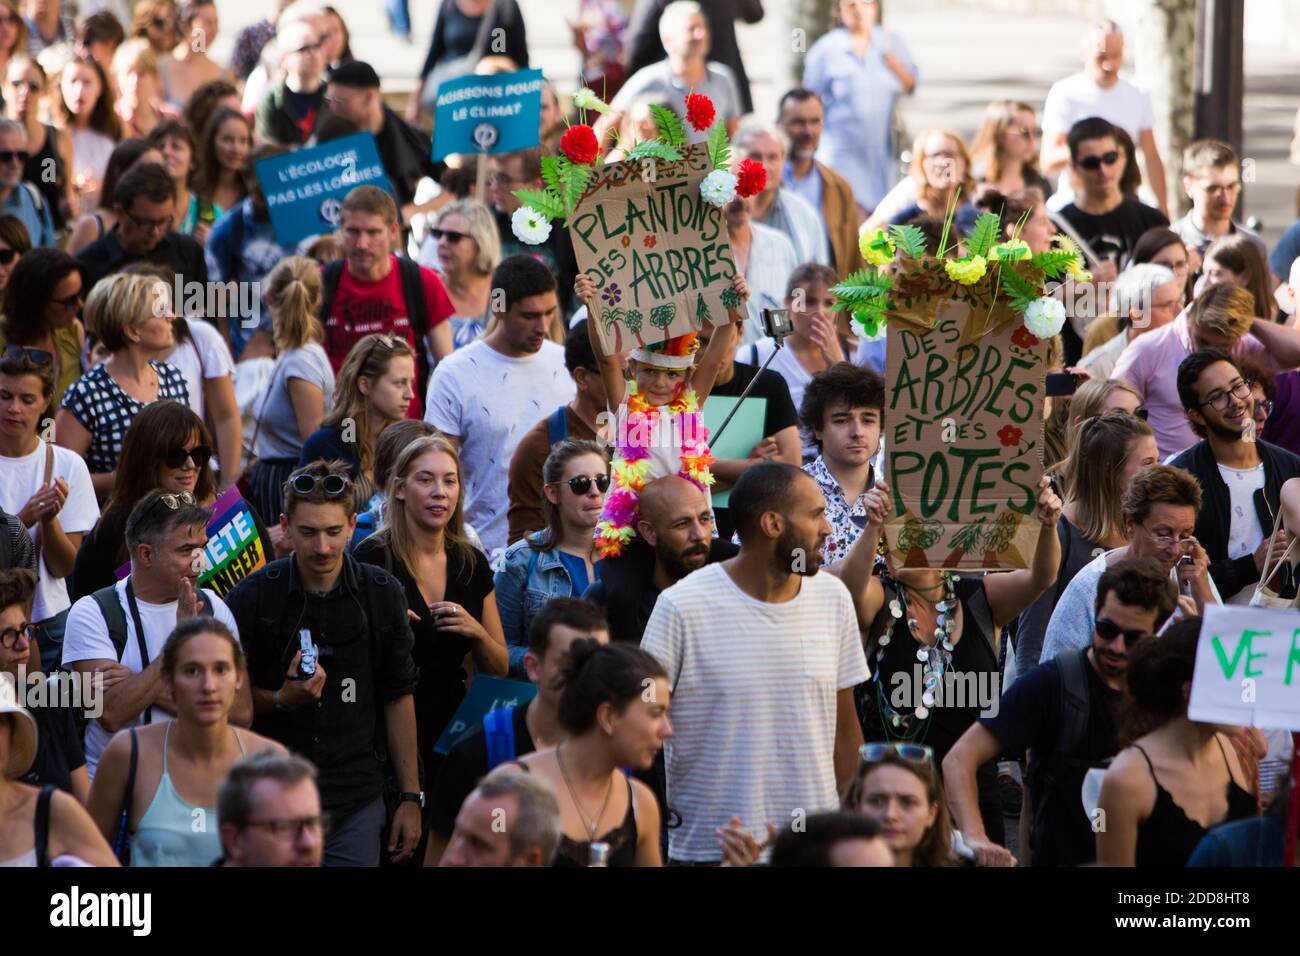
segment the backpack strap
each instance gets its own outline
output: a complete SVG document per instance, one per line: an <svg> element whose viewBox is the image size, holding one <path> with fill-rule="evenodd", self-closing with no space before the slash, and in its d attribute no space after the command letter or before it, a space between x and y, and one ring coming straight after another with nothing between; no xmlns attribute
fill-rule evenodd
<svg viewBox="0 0 1300 956"><path fill-rule="evenodd" d="M52 799L56 787L52 784L46 784L41 787L38 797L35 815L34 828L36 866L42 868L49 866L48 848L50 824L50 811Z"/></svg>
<svg viewBox="0 0 1300 956"><path fill-rule="evenodd" d="M328 328L328 323L340 283L345 263L345 259L331 260L323 266L321 271L322 287L322 300L320 318L323 327Z"/></svg>
<svg viewBox="0 0 1300 956"><path fill-rule="evenodd" d="M126 615L116 592L116 583L93 592L91 596L99 608L115 650L117 661L121 661L126 647L127 637Z"/></svg>
<svg viewBox="0 0 1300 956"><path fill-rule="evenodd" d="M492 770L499 765L514 759L517 751L513 723L513 706L504 706L489 712L484 718L483 724L486 742L488 770Z"/></svg>
<svg viewBox="0 0 1300 956"><path fill-rule="evenodd" d="M129 822L134 793L138 763L138 741L136 729L133 727L129 729L130 752L127 778L124 790L118 832L113 843L113 849L120 862L124 865L129 864L130 848L130 835Z"/></svg>
<svg viewBox="0 0 1300 956"><path fill-rule="evenodd" d="M1061 717L1054 751L1038 764L1037 773L1028 779L1033 812L1031 845L1036 845L1046 806L1055 787L1069 767L1084 766L1087 762L1076 756L1084 740L1092 703L1088 685L1086 648L1064 652L1054 658L1060 678L1061 690Z"/></svg>
<svg viewBox="0 0 1300 956"><path fill-rule="evenodd" d="M422 401L431 370L428 365L426 339L429 328L428 307L425 297L421 267L418 262L402 256L397 256L397 262L408 319L414 333L420 388L419 395Z"/></svg>
<svg viewBox="0 0 1300 956"><path fill-rule="evenodd" d="M568 436L567 407L562 405L550 414L547 418L548 447L552 447L557 443L565 440Z"/></svg>

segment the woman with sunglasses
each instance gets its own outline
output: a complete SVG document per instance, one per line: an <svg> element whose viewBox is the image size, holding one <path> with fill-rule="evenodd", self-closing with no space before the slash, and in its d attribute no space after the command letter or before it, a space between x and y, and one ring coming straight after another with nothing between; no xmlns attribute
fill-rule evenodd
<svg viewBox="0 0 1300 956"><path fill-rule="evenodd" d="M3 294L8 285L13 269L17 261L31 249L30 237L25 225L16 216L4 215L0 217L0 301L3 301Z"/></svg>
<svg viewBox="0 0 1300 956"><path fill-rule="evenodd" d="M101 238L116 225L117 217L113 209L112 197L121 175L138 162L165 165L163 154L152 142L142 138L128 138L119 143L112 151L103 175L103 188L100 195L100 205L90 208L82 204L84 214L77 221L67 241L67 251L73 255L78 254L82 249Z"/></svg>
<svg viewBox="0 0 1300 956"><path fill-rule="evenodd" d="M436 270L455 308L455 313L450 318L454 347L460 348L482 335L490 315L491 274L501 259L501 242L492 214L483 203L469 199L454 201L434 214L432 230L422 246L419 258L420 264Z"/></svg>
<svg viewBox="0 0 1300 956"><path fill-rule="evenodd" d="M142 39L159 57L169 52L179 41L176 4L171 0L141 0L133 7L131 25L131 37Z"/></svg>
<svg viewBox="0 0 1300 956"><path fill-rule="evenodd" d="M110 352L109 359L85 374L68 389L56 419L56 442L86 458L98 496L107 497L112 491L123 440L132 421L148 405L156 401L174 400L189 403L189 392L182 371L160 359L176 346L171 290L157 277L115 273L97 283L86 302L86 321Z"/></svg>
<svg viewBox="0 0 1300 956"><path fill-rule="evenodd" d="M36 61L24 55L18 55L9 59L0 76L6 117L21 124L26 129L28 158L24 167L23 179L39 190L50 212L56 232L62 232L69 220L73 198L69 171L72 159L71 143L65 133L42 121L44 95L47 83L46 72Z"/></svg>
<svg viewBox="0 0 1300 956"><path fill-rule="evenodd" d="M554 445L543 466L542 510L547 527L512 544L505 552L502 565L494 577L501 620L509 650L511 676L527 680L523 659L527 652L532 619L552 596L581 597L591 583L600 579L600 562L594 539L609 482L609 457L601 446L591 441L568 439Z"/></svg>
<svg viewBox="0 0 1300 956"><path fill-rule="evenodd" d="M319 429L303 443L299 464L306 464L318 460L342 460L348 464L357 495L357 510L363 509L374 493L374 448L378 437L389 424L405 418L414 394L416 370L414 353L406 340L392 335L370 334L361 339L353 346L336 377L333 402Z"/></svg>
<svg viewBox="0 0 1300 956"><path fill-rule="evenodd" d="M232 209L248 195L246 162L253 143L253 129L247 118L237 110L220 106L211 115L202 130L195 130L200 137L199 154L194 182L195 193L222 210Z"/></svg>
<svg viewBox="0 0 1300 956"><path fill-rule="evenodd" d="M1050 195L1053 190L1047 180L1040 174L1038 166L1042 132L1033 107L1026 103L1009 100L996 100L989 104L982 124L974 140L971 152L974 174L978 182L989 185L1004 195L1032 187L1039 189L1042 196Z"/></svg>
<svg viewBox="0 0 1300 956"><path fill-rule="evenodd" d="M85 329L77 316L84 297L84 274L80 262L58 248L37 248L25 253L13 264L4 293L4 314L0 321L0 346L19 345L52 356L54 374L53 409L57 409L66 391L81 375L81 355L85 341Z"/></svg>
<svg viewBox="0 0 1300 956"><path fill-rule="evenodd" d="M1233 740L1240 735L1240 728L1190 720L1187 711L1201 627L1201 618L1190 618L1173 626L1157 640L1142 641L1130 652L1120 730L1122 749L1108 767L1102 781L1098 807L1105 815L1106 825L1097 832L1097 861L1100 865L1134 867L1183 867L1207 831L1224 822L1256 816L1259 807Z"/></svg>
<svg viewBox="0 0 1300 956"><path fill-rule="evenodd" d="M175 719L149 723L115 735L100 756L87 807L106 840L116 839L124 818L130 838L131 867L196 867L213 865L222 855L216 809L217 794L229 770L243 758L267 751L286 753L280 743L232 724L229 718L242 684L248 679L244 654L237 638L225 624L213 617L197 616L180 622L167 640L161 656L161 674L165 692L175 707Z"/></svg>
<svg viewBox="0 0 1300 956"><path fill-rule="evenodd" d="M414 440L399 454L390 482L383 529L360 544L353 553L358 561L384 567L405 589L414 641L413 658L420 675L414 693L419 753L424 755L425 789L431 789L433 747L465 695L467 675L462 667L469 654L477 672L501 676L507 674L508 656L493 589L493 580L487 557L467 541L463 529L463 487L460 460L454 447L439 435Z"/></svg>
<svg viewBox="0 0 1300 956"><path fill-rule="evenodd" d="M72 159L71 173L77 202L77 211L95 208L101 196L101 189L109 159L117 142L123 137L122 125L114 109L113 93L106 73L97 61L87 56L69 61L60 73L57 93L52 110L55 125L67 133L71 141Z"/></svg>
<svg viewBox="0 0 1300 956"><path fill-rule="evenodd" d="M9 345L0 354L0 508L16 516L29 531L38 553L38 578L31 619L41 625L42 652L54 660L62 634L62 616L71 605L64 579L71 573L84 535L93 528L99 513L86 463L75 453L44 441L40 424L46 419L53 389L53 369L50 353Z"/></svg>
<svg viewBox="0 0 1300 956"><path fill-rule="evenodd" d="M941 776L934 762L934 752L928 745L877 742L864 744L860 751L862 759L858 772L843 798L843 809L870 817L880 825L883 837L894 852L896 867L944 867L956 864L952 852L952 828L943 792Z"/></svg>

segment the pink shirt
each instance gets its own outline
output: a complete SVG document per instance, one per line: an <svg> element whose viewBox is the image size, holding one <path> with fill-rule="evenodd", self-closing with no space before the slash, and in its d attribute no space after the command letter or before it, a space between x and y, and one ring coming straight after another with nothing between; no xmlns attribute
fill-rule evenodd
<svg viewBox="0 0 1300 956"><path fill-rule="evenodd" d="M1191 428L1178 395L1177 378L1179 365L1194 351L1191 341L1186 309L1172 323L1139 336L1125 347L1111 374L1111 378L1126 380L1136 388L1148 412L1148 421L1154 431L1161 459L1165 459L1196 443L1199 439ZM1248 333L1232 349L1233 358L1244 359L1276 372L1280 368L1260 341Z"/></svg>

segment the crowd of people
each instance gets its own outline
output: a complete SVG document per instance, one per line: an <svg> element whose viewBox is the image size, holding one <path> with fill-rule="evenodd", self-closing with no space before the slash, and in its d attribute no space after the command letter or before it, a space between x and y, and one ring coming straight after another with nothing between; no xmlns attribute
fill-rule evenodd
<svg viewBox="0 0 1300 956"><path fill-rule="evenodd" d="M515 238L516 189L543 188L542 157L556 155L572 92L546 84L537 148L434 162L426 122L440 82L528 67L529 46L516 0L443 0L417 87L403 113L386 104L376 68L355 58L340 12L310 0L281 2L237 37L229 64L208 56L221 27L212 0L118 2L73 20L57 4L0 0L0 852L0 865L193 866L1079 866L1281 865L1294 759L1289 732L1198 723L1187 716L1197 640L1206 605L1298 599L1290 536L1300 528L1300 223L1273 249L1234 218L1242 183L1237 152L1207 139L1185 149L1182 183L1166 183L1149 96L1120 75L1124 36L1110 21L1082 30L1082 70L1055 83L1043 104L992 102L973 141L939 127L899 142L897 106L925 77L902 36L881 27L872 0L839 0L839 25L810 46L802 84L783 93L775 116L756 117L734 25L764 16L759 0L583 0L575 38L585 80L612 102L595 133L619 155L655 133L651 106L684 112L688 92L708 94L735 152L765 168L765 187L723 210L736 273L726 322L621 354L608 351L587 314L595 292L560 224L536 247ZM1081 248L1092 276L1062 288L1069 318L1048 359L1078 386L1043 409L1045 474L1034 490L1034 554L1024 570L981 573L896 568L879 547L893 502L881 455L890 413L885 341L860 340L836 306L835 285L864 266L864 237L888 225L918 225L935 254L949 217L958 241L983 211L1036 254L1062 232ZM357 185L340 203L337 229L288 246L277 239L256 163L360 132L373 134L389 189ZM753 447L722 460L681 436L639 458L623 433L641 419L685 425L745 394L763 402ZM478 680L520 700L464 722ZM765 335L767 309L789 310L789 335ZM251 288L219 305L186 289ZM391 2L393 30L410 33L405 2ZM980 690L977 699L942 699L955 681Z"/></svg>

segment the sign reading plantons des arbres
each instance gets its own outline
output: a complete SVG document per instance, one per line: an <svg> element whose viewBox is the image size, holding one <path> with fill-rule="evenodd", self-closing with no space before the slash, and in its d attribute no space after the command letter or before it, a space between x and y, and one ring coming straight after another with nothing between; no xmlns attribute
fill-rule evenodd
<svg viewBox="0 0 1300 956"><path fill-rule="evenodd" d="M1002 300L995 303L987 285L960 286L945 276L942 260L904 260L894 280L887 327L886 476L892 488L894 509L885 534L896 567L994 570L1029 566L1041 527L1033 517L1041 474L1044 383L1047 343L1033 336Z"/></svg>
<svg viewBox="0 0 1300 956"><path fill-rule="evenodd" d="M569 229L578 266L593 279L598 291L591 305L604 348L609 354L698 330L707 321L711 326L727 323L727 310L742 305L730 284L736 272L723 210L701 198L699 184L713 169L704 143L687 148L682 161L644 160L606 164L596 167L571 219Z"/></svg>

